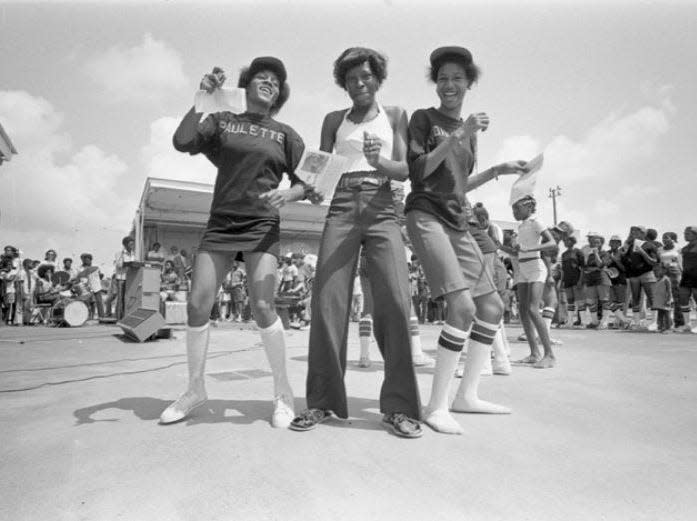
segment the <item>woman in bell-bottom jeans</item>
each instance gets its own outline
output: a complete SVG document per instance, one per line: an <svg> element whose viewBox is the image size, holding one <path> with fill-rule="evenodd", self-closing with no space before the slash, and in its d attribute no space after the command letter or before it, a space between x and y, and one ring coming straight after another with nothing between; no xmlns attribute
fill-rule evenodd
<svg viewBox="0 0 697 521"><path fill-rule="evenodd" d="M365 249L372 298L374 334L385 363L385 377L380 395L380 405L384 426L397 436L413 438L421 436L419 395L412 362L409 327L410 301L406 255L389 180L405 180L408 173L406 162L407 116L401 107L384 107L376 101L375 95L386 75L386 59L374 50L363 48L349 48L342 53L334 64L334 76L337 84L345 90L353 101L351 108L328 113L322 126L321 150L343 155L350 162L333 195L323 232L313 290L306 397L308 409L291 422L291 430L308 431L333 415L348 418L348 406L344 379L347 355L347 339L352 291L361 244Z"/></svg>

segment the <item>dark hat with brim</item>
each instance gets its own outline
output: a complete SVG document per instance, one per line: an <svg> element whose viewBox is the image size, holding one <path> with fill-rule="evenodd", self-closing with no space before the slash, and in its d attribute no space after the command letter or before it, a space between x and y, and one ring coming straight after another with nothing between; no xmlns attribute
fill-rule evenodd
<svg viewBox="0 0 697 521"><path fill-rule="evenodd" d="M453 59L467 63L467 64L472 63L473 60L471 52L466 48L457 46L447 46L443 47L440 47L433 51L430 56L430 62L432 67L435 68L439 67L443 62L449 59Z"/></svg>
<svg viewBox="0 0 697 521"><path fill-rule="evenodd" d="M280 59L274 57L267 56L263 57L257 57L250 63L249 70L250 77L263 70L270 70L276 74L281 84L285 83L287 79L287 73L284 64Z"/></svg>

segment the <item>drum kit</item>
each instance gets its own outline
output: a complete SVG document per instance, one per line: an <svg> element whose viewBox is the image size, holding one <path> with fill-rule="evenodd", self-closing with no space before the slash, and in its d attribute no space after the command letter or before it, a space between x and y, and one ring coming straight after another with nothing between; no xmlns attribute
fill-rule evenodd
<svg viewBox="0 0 697 521"><path fill-rule="evenodd" d="M48 320L50 325L56 327L62 326L69 327L81 327L88 320L89 311L87 306L84 301L67 298L62 298L51 307Z"/></svg>
<svg viewBox="0 0 697 521"><path fill-rule="evenodd" d="M79 327L83 326L90 316L88 304L86 303L91 297L91 292L87 284L84 279L80 279L71 281L69 275L65 272L56 272L52 278L52 282L58 287L62 289L59 293L61 298L55 302L49 311L47 321L48 325L55 327Z"/></svg>

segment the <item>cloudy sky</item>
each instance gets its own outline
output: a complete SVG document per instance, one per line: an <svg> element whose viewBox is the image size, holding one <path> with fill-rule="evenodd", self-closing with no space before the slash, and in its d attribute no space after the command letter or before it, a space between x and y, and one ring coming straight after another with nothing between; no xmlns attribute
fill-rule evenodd
<svg viewBox="0 0 697 521"><path fill-rule="evenodd" d="M0 121L20 153L0 168L0 243L20 246L28 257L40 258L49 246L57 249L60 257L91 251L108 274L122 236L128 232L147 176L213 182L215 173L208 161L175 152L171 145L172 130L191 105L200 77L217 64L236 82L238 69L257 55L277 55L287 63L292 96L277 118L292 125L310 146L317 146L324 113L347 105L347 95L332 83L332 62L346 46L373 46L389 58L388 77L379 94L382 103L401 105L409 112L438 103L433 86L426 81L427 56L433 48L451 43L468 47L483 70L481 81L467 96L464 112L486 111L493 122L479 143L481 169L507 159L529 159L544 150L547 160L538 180L539 218L552 223L552 205L546 190L559 184L558 215L584 230L625 234L631 223L680 232L686 224L697 224L695 149L697 142L697 1L619 2L538 1L519 6L512 2L410 1L405 0L324 2L254 1L188 3L173 1L0 3ZM472 200L483 200L494 218L511 220L508 195L513 179L495 181L475 192Z"/></svg>

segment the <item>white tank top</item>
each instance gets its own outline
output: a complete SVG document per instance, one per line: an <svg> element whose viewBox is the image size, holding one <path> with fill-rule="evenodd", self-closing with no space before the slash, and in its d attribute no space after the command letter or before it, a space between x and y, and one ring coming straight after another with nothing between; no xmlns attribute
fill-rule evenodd
<svg viewBox="0 0 697 521"><path fill-rule="evenodd" d="M347 109L341 123L336 132L336 138L334 148L336 154L349 158L349 162L346 172L367 171L375 171L376 169L369 165L363 153L364 131L379 138L382 145L380 155L388 160L392 158L394 132L387 115L382 106L378 104L378 113L376 117L368 121L360 123L354 123L347 118L351 109Z"/></svg>

